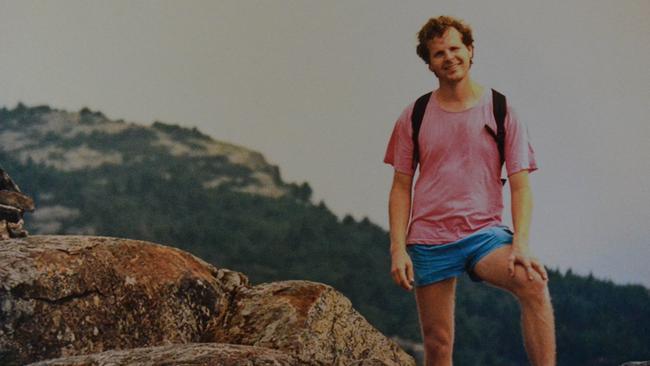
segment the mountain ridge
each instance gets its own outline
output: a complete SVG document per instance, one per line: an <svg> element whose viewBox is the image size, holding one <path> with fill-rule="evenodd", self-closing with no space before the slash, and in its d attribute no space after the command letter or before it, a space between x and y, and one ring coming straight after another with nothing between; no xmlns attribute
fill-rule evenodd
<svg viewBox="0 0 650 366"><path fill-rule="evenodd" d="M16 117L7 119L0 127L0 142L4 150L14 155L21 163L26 163L28 159L59 170L72 171L97 168L103 164L120 164L127 163L134 159L141 159L141 155L127 156L128 152L100 144L96 140L103 137L125 135L142 135L141 139L153 148L159 147L162 151L174 156L213 158L226 157L230 164L243 166L251 170L259 183L253 183L239 188L244 192L278 197L287 193L287 188L282 185L278 167L268 163L261 153L234 144L219 141L199 132L196 128L190 129L157 121L148 126L122 120L110 120L101 113L84 108L77 112L69 112L44 106L28 107L20 103L12 110L0 108L0 115L12 114ZM214 179L202 182L206 188L214 188L228 180L223 175L221 180ZM90 142L82 142L83 137Z"/></svg>

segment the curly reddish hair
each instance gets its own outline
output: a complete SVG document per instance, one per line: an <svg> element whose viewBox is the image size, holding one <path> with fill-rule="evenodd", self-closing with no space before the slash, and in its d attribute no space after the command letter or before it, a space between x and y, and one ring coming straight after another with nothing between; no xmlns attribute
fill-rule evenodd
<svg viewBox="0 0 650 366"><path fill-rule="evenodd" d="M449 16L439 16L439 17L429 19L425 25L421 29L418 33L418 40L419 42L416 49L418 56L423 59L425 63L429 64L429 51L427 45L428 41L441 36L445 33L446 30L453 27L461 34L463 43L468 47L473 46L473 41L472 31L469 25L465 24L462 20Z"/></svg>

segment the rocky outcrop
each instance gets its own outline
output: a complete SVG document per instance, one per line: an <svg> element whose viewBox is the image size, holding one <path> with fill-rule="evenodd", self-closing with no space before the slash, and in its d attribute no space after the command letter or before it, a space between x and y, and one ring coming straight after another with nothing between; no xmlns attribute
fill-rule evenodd
<svg viewBox="0 0 650 366"><path fill-rule="evenodd" d="M353 309L348 299L328 285L305 281L287 281L250 286L246 275L226 269L219 269L181 250L147 242L114 238L78 236L33 236L23 239L8 239L0 243L0 365L15 365L62 357L82 355L121 364L120 360L141 357L155 359L168 352L176 354L171 348L150 348L184 344L176 353L190 357L205 357L220 365L237 355L257 361L241 364L291 364L328 365L367 364L401 365L414 364L413 360L392 341L383 336ZM263 360L277 353L284 355L269 363ZM58 365L85 364L81 363L51 363ZM145 347L149 350L132 350Z"/></svg>
<svg viewBox="0 0 650 366"><path fill-rule="evenodd" d="M410 340L401 338L397 336L390 337L401 349L405 351L414 358L416 364L420 365L424 364L424 358L425 354L424 349L424 345L419 342L414 342Z"/></svg>
<svg viewBox="0 0 650 366"><path fill-rule="evenodd" d="M22 193L17 185L11 178L7 172L0 168L0 239L7 239L11 237L25 237L28 233L23 227L23 215L25 211L33 211L35 207L32 198Z"/></svg>
<svg viewBox="0 0 650 366"><path fill-rule="evenodd" d="M1 306L0 361L4 358L21 364L54 357L100 352L107 350L176 343L201 342L206 329L221 321L229 304L233 289L246 283L246 276L226 270L218 270L197 258L179 250L139 241L97 237L53 236L34 236L23 239L0 241L0 302Z"/></svg>
<svg viewBox="0 0 650 366"><path fill-rule="evenodd" d="M350 301L331 287L323 284L304 281L284 281L262 284L249 288L243 288L238 291L233 299L231 311L225 316L223 324L215 330L215 338L223 342L258 346L279 349L295 356L304 362L315 362L325 365L343 364L347 365L355 361L374 358L393 364L400 365L407 364L410 358L394 343L378 332L357 312L353 309Z"/></svg>
<svg viewBox="0 0 650 366"><path fill-rule="evenodd" d="M126 350L117 350L88 355L66 357L29 364L29 366L75 366L98 365L189 365L218 366L296 366L301 364L298 360L291 356L276 350L260 347L213 343L191 343L189 344L178 344L163 346L138 348Z"/></svg>

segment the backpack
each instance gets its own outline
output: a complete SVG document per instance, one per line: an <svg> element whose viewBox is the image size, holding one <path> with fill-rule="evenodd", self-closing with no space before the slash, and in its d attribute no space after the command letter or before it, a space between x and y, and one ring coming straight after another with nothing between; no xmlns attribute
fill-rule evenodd
<svg viewBox="0 0 650 366"><path fill-rule="evenodd" d="M484 126L489 133L494 138L497 145L500 157L499 174L499 178L504 186L507 180L500 177L501 170L505 161L505 136L506 132L504 123L507 110L506 96L491 88L493 100L493 112L497 127L496 133L488 124ZM426 107L430 99L432 92L423 95L416 100L411 118L413 143L413 165L414 171L419 162L419 133Z"/></svg>

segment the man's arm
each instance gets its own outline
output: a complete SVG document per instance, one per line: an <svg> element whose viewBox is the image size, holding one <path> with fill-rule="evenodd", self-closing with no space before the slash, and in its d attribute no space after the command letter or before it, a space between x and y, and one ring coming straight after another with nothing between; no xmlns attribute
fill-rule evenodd
<svg viewBox="0 0 650 366"><path fill-rule="evenodd" d="M513 244L513 251L510 257L509 270L511 276L514 276L514 267L517 262L521 263L526 269L529 277L532 281L532 271L537 270L543 279L547 279L547 274L544 268L536 258L532 258L530 254L529 241L529 232L533 202L529 181L529 175L528 170L522 170L510 176L511 200L511 206L514 229Z"/></svg>
<svg viewBox="0 0 650 366"><path fill-rule="evenodd" d="M518 246L523 249L528 250L529 238L529 231L531 220L531 216L533 204L532 195L529 182L529 175L527 170L522 170L509 177L510 181L511 195L511 206L514 229L513 245Z"/></svg>
<svg viewBox="0 0 650 366"><path fill-rule="evenodd" d="M411 190L413 177L406 174L395 171L389 199L389 220L390 228L391 252L398 250L405 250L407 229L410 216L411 200Z"/></svg>
<svg viewBox="0 0 650 366"><path fill-rule="evenodd" d="M399 285L408 290L412 289L411 283L413 282L413 269L411 260L406 251L406 238L411 206L411 190L413 177L409 175L395 171L389 198L390 249L392 263L391 268L391 274L395 282Z"/></svg>

